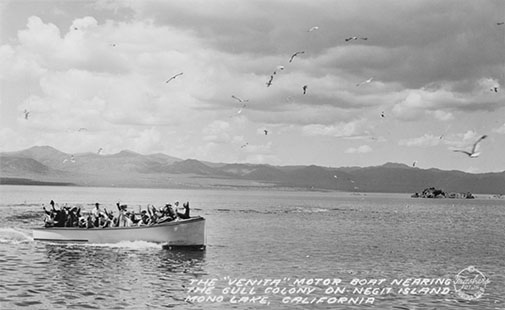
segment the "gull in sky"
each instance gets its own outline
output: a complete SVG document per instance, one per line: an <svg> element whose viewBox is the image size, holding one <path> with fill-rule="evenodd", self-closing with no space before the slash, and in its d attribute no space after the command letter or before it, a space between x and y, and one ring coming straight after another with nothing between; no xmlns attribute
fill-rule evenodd
<svg viewBox="0 0 505 310"><path fill-rule="evenodd" d="M498 87L493 87L489 90L496 92L497 94L498 90Z"/></svg>
<svg viewBox="0 0 505 310"><path fill-rule="evenodd" d="M271 75L269 80L266 84L268 88L269 87L273 84L272 83L274 77L275 76Z"/></svg>
<svg viewBox="0 0 505 310"><path fill-rule="evenodd" d="M233 95L231 97L234 99L238 100L240 103L244 102L248 102L249 100L248 99L244 100L240 98Z"/></svg>
<svg viewBox="0 0 505 310"><path fill-rule="evenodd" d="M412 165L414 167L416 167L417 161L414 161Z"/></svg>
<svg viewBox="0 0 505 310"><path fill-rule="evenodd" d="M301 88L303 89L303 93L305 96L308 86L308 85L305 85Z"/></svg>
<svg viewBox="0 0 505 310"><path fill-rule="evenodd" d="M299 51L295 52L295 53L291 55L289 62L290 64L293 60L297 55L305 53L304 51Z"/></svg>
<svg viewBox="0 0 505 310"><path fill-rule="evenodd" d="M99 148L97 152L98 155L100 155L103 150L103 148Z"/></svg>
<svg viewBox="0 0 505 310"><path fill-rule="evenodd" d="M30 112L25 109L24 112L24 118L27 120L29 116Z"/></svg>
<svg viewBox="0 0 505 310"><path fill-rule="evenodd" d="M365 81L361 82L355 85L358 87L362 86L360 85L371 83L373 81L373 77L371 77Z"/></svg>
<svg viewBox="0 0 505 310"><path fill-rule="evenodd" d="M70 161L73 163L75 163L76 162L74 156L75 155L71 155L71 157Z"/></svg>
<svg viewBox="0 0 505 310"><path fill-rule="evenodd" d="M307 30L307 32L311 32L319 29L319 27L318 26L315 26L311 27L311 28Z"/></svg>
<svg viewBox="0 0 505 310"><path fill-rule="evenodd" d="M385 116L384 112L381 112L381 117L384 118Z"/></svg>
<svg viewBox="0 0 505 310"><path fill-rule="evenodd" d="M358 37L354 36L352 37L346 38L345 41L348 42L348 41L361 39L362 40L368 40L368 38L366 37Z"/></svg>
<svg viewBox="0 0 505 310"><path fill-rule="evenodd" d="M179 76L183 75L183 72L179 73L169 78L169 79L165 82L168 83L172 80Z"/></svg>
<svg viewBox="0 0 505 310"><path fill-rule="evenodd" d="M247 142L240 147L243 148L247 146L249 144Z"/></svg>
<svg viewBox="0 0 505 310"><path fill-rule="evenodd" d="M265 135L268 135L268 130L265 129L264 132Z"/></svg>
<svg viewBox="0 0 505 310"><path fill-rule="evenodd" d="M455 152L459 152L463 153L467 155L471 158L475 158L479 156L481 152L477 152L478 147L480 142L481 141L486 138L487 138L487 135L483 135L473 144L471 152L470 152L463 150L452 150Z"/></svg>
<svg viewBox="0 0 505 310"><path fill-rule="evenodd" d="M281 65L279 65L278 67L277 65L275 72L274 70L273 75L276 75L277 74L277 70L281 71L284 70L285 67Z"/></svg>

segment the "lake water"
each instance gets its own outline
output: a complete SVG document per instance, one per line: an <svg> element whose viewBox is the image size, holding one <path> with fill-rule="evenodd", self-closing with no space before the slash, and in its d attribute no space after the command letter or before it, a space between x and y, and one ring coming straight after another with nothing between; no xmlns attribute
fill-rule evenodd
<svg viewBox="0 0 505 310"><path fill-rule="evenodd" d="M28 186L0 186L0 309L9 309L309 309L505 309L505 201L482 198L471 200L438 200L412 199L406 194L359 194L330 192L138 189ZM116 244L56 244L32 241L30 228L42 225L42 203L48 204L52 198L58 204L80 205L89 210L96 201L112 209L118 200L134 208L149 204L160 205L177 200L190 202L192 214L206 217L207 247L205 251L168 250L157 244L145 242L127 242ZM486 281L477 281L474 288L464 288L455 281L466 275L473 280L483 276ZM415 282L415 278L430 282Z"/></svg>

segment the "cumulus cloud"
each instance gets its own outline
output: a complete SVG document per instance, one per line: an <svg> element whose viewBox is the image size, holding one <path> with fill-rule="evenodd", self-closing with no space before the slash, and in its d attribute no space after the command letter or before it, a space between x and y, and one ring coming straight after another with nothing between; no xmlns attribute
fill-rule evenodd
<svg viewBox="0 0 505 310"><path fill-rule="evenodd" d="M410 146L419 147L429 147L439 145L441 142L440 136L435 136L431 134L424 134L423 136L415 138L407 139L402 139L397 143L401 146L405 146L412 147Z"/></svg>
<svg viewBox="0 0 505 310"><path fill-rule="evenodd" d="M231 160L273 161L281 157L277 148L263 146L262 127L276 130L274 138L282 139L286 145L313 143L315 148L330 142L334 148L341 147L342 139L369 139L402 146L428 147L442 143L455 146L470 142L477 137L455 121L461 118L485 132L503 133L505 129L491 127L503 109L505 92L492 92L491 87L505 85L503 74L503 31L492 20L502 18L503 2L444 1L440 2L415 0L401 4L401 11L396 0L384 0L380 5L346 0L245 2L192 0L180 2L158 0L143 1L100 0L92 3L72 2L64 7L50 1L40 1L43 11L14 4L7 6L5 40L0 47L0 78L3 84L1 123L19 137L24 135L26 144L37 142L53 145L78 141L81 148L107 144L115 150L130 143L147 152L170 142L169 153L194 158L204 153L208 161L215 157ZM436 128L441 122L459 130L462 134L449 134L440 142L439 137L426 133L426 128ZM286 68L275 76L271 88L264 84L279 64ZM241 114L236 113L241 106L230 95L250 99ZM411 122L400 133L394 129L398 120ZM358 34L369 39L345 42L346 37ZM290 54L302 50L306 52L289 64ZM367 152L367 148L363 146L347 149L353 153ZM374 76L373 82L359 87L355 84ZM29 122L22 118L23 109L31 110ZM168 83L164 82L179 71L185 74ZM319 25L319 31L306 32L313 25ZM307 95L302 93L302 85L308 85ZM239 149L245 142L250 142L248 149ZM80 127L90 128L85 132L75 132ZM386 111L387 118L379 118L381 111Z"/></svg>
<svg viewBox="0 0 505 310"><path fill-rule="evenodd" d="M345 150L345 153L352 154L361 154L368 153L372 151L372 148L368 145L361 145L361 146L354 148L356 147L352 147Z"/></svg>
<svg viewBox="0 0 505 310"><path fill-rule="evenodd" d="M210 124L202 130L203 138L205 141L212 142L216 144L223 143L230 143L232 139L232 135L230 133L230 125L227 121L216 120Z"/></svg>
<svg viewBox="0 0 505 310"><path fill-rule="evenodd" d="M356 120L349 122L343 122L333 125L323 125L317 124L307 125L302 127L302 134L309 136L322 136L345 137L349 137L357 135L360 135L360 131L364 124L364 120Z"/></svg>
<svg viewBox="0 0 505 310"><path fill-rule="evenodd" d="M501 134L505 134L505 122L504 124L497 128L493 129L493 133L494 132Z"/></svg>

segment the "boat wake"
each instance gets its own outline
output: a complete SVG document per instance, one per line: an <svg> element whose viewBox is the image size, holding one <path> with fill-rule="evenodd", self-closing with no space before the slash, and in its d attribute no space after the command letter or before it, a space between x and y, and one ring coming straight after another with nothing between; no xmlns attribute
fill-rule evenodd
<svg viewBox="0 0 505 310"><path fill-rule="evenodd" d="M0 228L0 243L14 244L27 243L33 242L33 238L30 232L30 231L23 230L14 228Z"/></svg>

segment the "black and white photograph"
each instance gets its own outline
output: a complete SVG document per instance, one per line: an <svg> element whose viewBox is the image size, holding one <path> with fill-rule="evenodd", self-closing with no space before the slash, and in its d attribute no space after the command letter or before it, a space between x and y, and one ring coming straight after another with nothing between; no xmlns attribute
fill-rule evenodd
<svg viewBox="0 0 505 310"><path fill-rule="evenodd" d="M505 0L0 0L0 309L266 309L505 310Z"/></svg>

